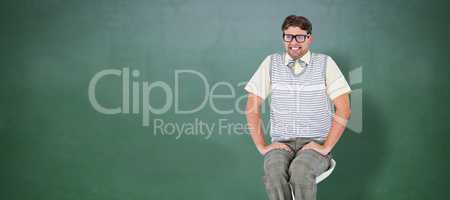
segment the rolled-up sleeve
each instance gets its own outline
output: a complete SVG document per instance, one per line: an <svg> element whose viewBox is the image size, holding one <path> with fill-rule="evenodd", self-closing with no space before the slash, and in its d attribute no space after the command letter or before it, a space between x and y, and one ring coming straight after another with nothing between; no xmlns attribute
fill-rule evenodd
<svg viewBox="0 0 450 200"><path fill-rule="evenodd" d="M249 82L246 84L245 89L247 92L252 93L262 98L262 99L266 99L269 95L271 91L270 82L270 56L267 56L260 65L257 70L253 75Z"/></svg>
<svg viewBox="0 0 450 200"><path fill-rule="evenodd" d="M326 76L327 94L331 100L333 100L339 96L351 92L351 89L348 83L337 65L334 60L330 57L328 57L326 69Z"/></svg>

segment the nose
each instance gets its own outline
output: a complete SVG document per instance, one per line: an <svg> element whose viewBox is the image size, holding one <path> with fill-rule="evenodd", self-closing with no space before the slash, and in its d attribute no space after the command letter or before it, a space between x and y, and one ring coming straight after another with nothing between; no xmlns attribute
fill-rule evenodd
<svg viewBox="0 0 450 200"><path fill-rule="evenodd" d="M289 43L290 45L295 44L301 44L298 42L297 41L294 37Z"/></svg>

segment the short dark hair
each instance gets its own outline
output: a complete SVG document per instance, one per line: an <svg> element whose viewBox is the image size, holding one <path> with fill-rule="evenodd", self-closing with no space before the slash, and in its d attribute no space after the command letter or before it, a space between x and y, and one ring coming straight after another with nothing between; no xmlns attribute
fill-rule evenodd
<svg viewBox="0 0 450 200"><path fill-rule="evenodd" d="M291 26L302 28L300 29L307 31L308 35L312 33L312 24L307 18L303 16L290 15L286 17L282 25L281 30L283 31L287 29Z"/></svg>

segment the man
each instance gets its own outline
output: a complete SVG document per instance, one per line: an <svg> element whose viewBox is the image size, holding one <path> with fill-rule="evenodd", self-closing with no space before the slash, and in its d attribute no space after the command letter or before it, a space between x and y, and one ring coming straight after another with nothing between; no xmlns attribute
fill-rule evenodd
<svg viewBox="0 0 450 200"><path fill-rule="evenodd" d="M330 167L331 151L338 141L344 130L350 114L349 95L351 90L340 70L332 58L323 54L312 53L309 48L313 40L311 23L306 17L291 15L286 18L282 25L284 53L267 56L246 86L245 89L249 92L246 110L248 123L252 139L258 150L264 157L264 183L270 200L281 200L292 199L291 188L296 200L316 200L316 187L315 178ZM271 93L270 110L270 119L272 144L266 144L263 131L261 127L262 123L260 116L261 104Z"/></svg>

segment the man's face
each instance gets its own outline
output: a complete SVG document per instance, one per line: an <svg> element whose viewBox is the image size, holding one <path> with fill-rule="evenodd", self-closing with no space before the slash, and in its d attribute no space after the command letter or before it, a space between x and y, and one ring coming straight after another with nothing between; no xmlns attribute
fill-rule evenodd
<svg viewBox="0 0 450 200"><path fill-rule="evenodd" d="M307 31L303 30L298 27L290 26L285 30L283 32L285 36L283 39L283 42L285 50L289 55L291 58L295 60L300 58L308 52L310 44L312 43L312 36L307 34ZM294 37L290 37L290 36L294 36L296 35L304 35L304 41L300 41L302 40L297 41ZM302 36L297 36L297 39L302 38ZM292 39L291 41L284 41L287 39L289 40Z"/></svg>

